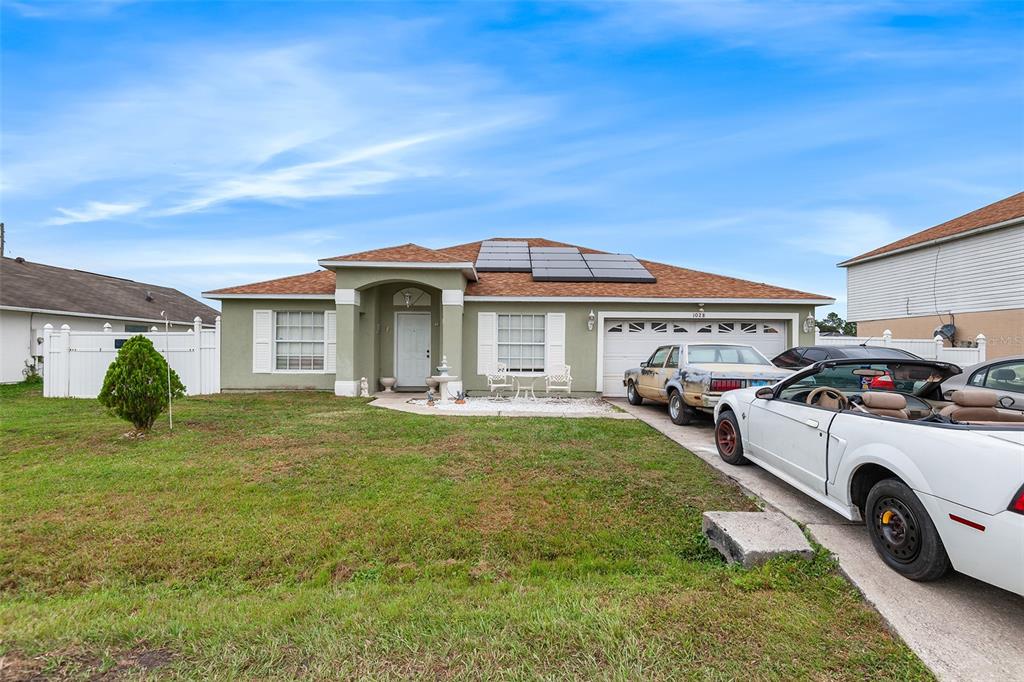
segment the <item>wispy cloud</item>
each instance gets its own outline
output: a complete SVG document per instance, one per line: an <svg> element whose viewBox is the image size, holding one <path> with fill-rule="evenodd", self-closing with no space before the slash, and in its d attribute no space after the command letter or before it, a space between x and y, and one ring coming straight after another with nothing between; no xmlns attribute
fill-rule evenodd
<svg viewBox="0 0 1024 682"><path fill-rule="evenodd" d="M504 130L518 128L544 118L542 98L513 95L483 70L447 64L428 70L413 66L367 68L351 55L315 42L257 50L194 47L156 58L138 78L122 77L123 86L41 113L30 127L11 130L6 140L6 193L16 195L80 193L112 183L145 199L147 216L178 215L240 200L285 201L375 193L398 181L462 172L453 160L461 151ZM61 209L57 225L102 216L126 215L112 205L91 199L84 210Z"/></svg>
<svg viewBox="0 0 1024 682"><path fill-rule="evenodd" d="M666 0L640 5L630 3L610 3L598 6L605 19L603 30L612 30L619 40L666 40L683 35L699 37L726 49L749 49L774 55L825 57L823 64L841 60L854 62L899 60L901 67L969 59L976 62L1017 61L1020 51L1009 46L1015 31L1006 26L1008 42L1004 45L991 43L991 35L978 35L966 30L951 38L948 32L938 36L925 25L914 31L913 22L927 15L929 20L946 15L957 16L960 21L977 7L984 9L984 2L930 3L923 12L920 5L885 1L867 2L838 0L831 2L805 2L797 0Z"/></svg>
<svg viewBox="0 0 1024 682"><path fill-rule="evenodd" d="M52 225L64 225L77 223L93 222L128 215L134 213L145 206L145 202L121 203L110 203L90 201L84 207L77 209L56 208L60 215L49 220L48 223Z"/></svg>

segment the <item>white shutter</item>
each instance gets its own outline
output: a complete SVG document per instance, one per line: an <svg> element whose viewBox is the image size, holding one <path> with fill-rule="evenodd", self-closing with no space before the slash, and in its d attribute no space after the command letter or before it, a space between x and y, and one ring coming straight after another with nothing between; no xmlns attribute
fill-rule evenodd
<svg viewBox="0 0 1024 682"><path fill-rule="evenodd" d="M479 312L478 317L477 369L477 374L482 375L492 374L496 370L497 360L497 314L492 312Z"/></svg>
<svg viewBox="0 0 1024 682"><path fill-rule="evenodd" d="M326 311L324 317L325 330L324 328L325 354L324 368L326 373L336 373L336 340L337 334L336 317L337 319L336 311Z"/></svg>
<svg viewBox="0 0 1024 682"><path fill-rule="evenodd" d="M273 310L254 310L252 334L253 344L253 373L270 373L272 369L272 343L273 321Z"/></svg>
<svg viewBox="0 0 1024 682"><path fill-rule="evenodd" d="M545 332L546 346L546 356L545 373L555 373L565 368L565 313L548 313L546 317L546 328Z"/></svg>

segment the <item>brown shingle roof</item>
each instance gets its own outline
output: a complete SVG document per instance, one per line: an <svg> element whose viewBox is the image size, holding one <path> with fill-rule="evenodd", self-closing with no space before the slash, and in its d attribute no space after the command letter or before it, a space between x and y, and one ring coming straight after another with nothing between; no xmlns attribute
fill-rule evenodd
<svg viewBox="0 0 1024 682"><path fill-rule="evenodd" d="M218 311L172 288L94 273L64 268L5 257L0 259L0 305L40 310L47 310L141 320L161 320L161 311L165 311L170 321L191 323L197 315L206 324L213 324Z"/></svg>
<svg viewBox="0 0 1024 682"><path fill-rule="evenodd" d="M461 262L460 259L447 254L412 243L401 245L328 258L323 260L342 261L402 262L420 262L439 263L450 262L454 263Z"/></svg>
<svg viewBox="0 0 1024 682"><path fill-rule="evenodd" d="M328 270L320 270L314 272L264 281L255 283L225 288L204 292L204 295L229 294L334 294L336 286L335 272Z"/></svg>
<svg viewBox="0 0 1024 682"><path fill-rule="evenodd" d="M976 229L1024 217L1024 192L1020 192L1004 199L938 225L913 234L891 243L842 262L840 266L850 265L865 259L908 247L922 245L934 240L951 237Z"/></svg>
<svg viewBox="0 0 1024 682"><path fill-rule="evenodd" d="M567 282L536 282L530 273L478 272L478 281L467 283L466 296L497 296L682 298L816 299L827 299L831 297L648 261L641 261L658 280L654 283ZM335 286L334 273L326 270L308 274L212 291L207 294L333 294ZM445 258L440 261L424 261L418 250L415 262L475 262L482 242L477 241L435 250L425 249ZM526 241L532 246L576 246L571 244L539 238L498 238L502 240ZM356 260L386 260L380 254L391 255L411 245L356 254L373 254ZM597 250L577 246L583 253L603 253Z"/></svg>

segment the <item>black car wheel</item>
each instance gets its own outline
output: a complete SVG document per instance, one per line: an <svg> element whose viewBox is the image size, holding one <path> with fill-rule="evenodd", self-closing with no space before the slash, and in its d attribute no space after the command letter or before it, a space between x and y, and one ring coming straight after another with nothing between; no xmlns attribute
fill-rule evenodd
<svg viewBox="0 0 1024 682"><path fill-rule="evenodd" d="M935 527L922 503L908 486L896 479L884 479L876 484L869 492L865 507L865 518L868 531L875 549L888 566L909 579L917 581L928 581L940 578L950 569L950 561Z"/></svg>
<svg viewBox="0 0 1024 682"><path fill-rule="evenodd" d="M683 401L679 392L671 391L669 398L669 415L672 422L677 425L689 425L693 420L696 415L694 410Z"/></svg>
<svg viewBox="0 0 1024 682"><path fill-rule="evenodd" d="M720 413L715 430L715 441L718 452L722 460L733 465L742 465L750 462L743 456L743 445L738 422L733 410L725 410Z"/></svg>
<svg viewBox="0 0 1024 682"><path fill-rule="evenodd" d="M635 406L642 404L643 398L638 394L635 383L631 381L627 387L627 399L630 404Z"/></svg>

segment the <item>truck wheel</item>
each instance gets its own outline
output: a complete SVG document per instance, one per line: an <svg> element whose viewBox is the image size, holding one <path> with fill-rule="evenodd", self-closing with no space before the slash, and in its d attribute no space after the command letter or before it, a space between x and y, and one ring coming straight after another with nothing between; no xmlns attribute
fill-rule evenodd
<svg viewBox="0 0 1024 682"><path fill-rule="evenodd" d="M627 390L627 400L629 404L636 406L642 404L643 398L638 394L635 383L631 381L628 383Z"/></svg>
<svg viewBox="0 0 1024 682"><path fill-rule="evenodd" d="M718 452L722 460L733 465L742 465L750 462L743 456L743 444L737 419L731 410L725 410L720 413L715 429L715 441Z"/></svg>
<svg viewBox="0 0 1024 682"><path fill-rule="evenodd" d="M911 489L898 479L890 478L878 482L869 492L865 507L866 524L870 538L877 552L888 566L908 579L919 581L931 581L942 577L951 567L950 561L937 531L925 508Z"/></svg>
<svg viewBox="0 0 1024 682"><path fill-rule="evenodd" d="M689 425L693 420L696 415L694 410L689 406L684 403L679 392L671 391L669 399L669 415L672 422L677 425Z"/></svg>

